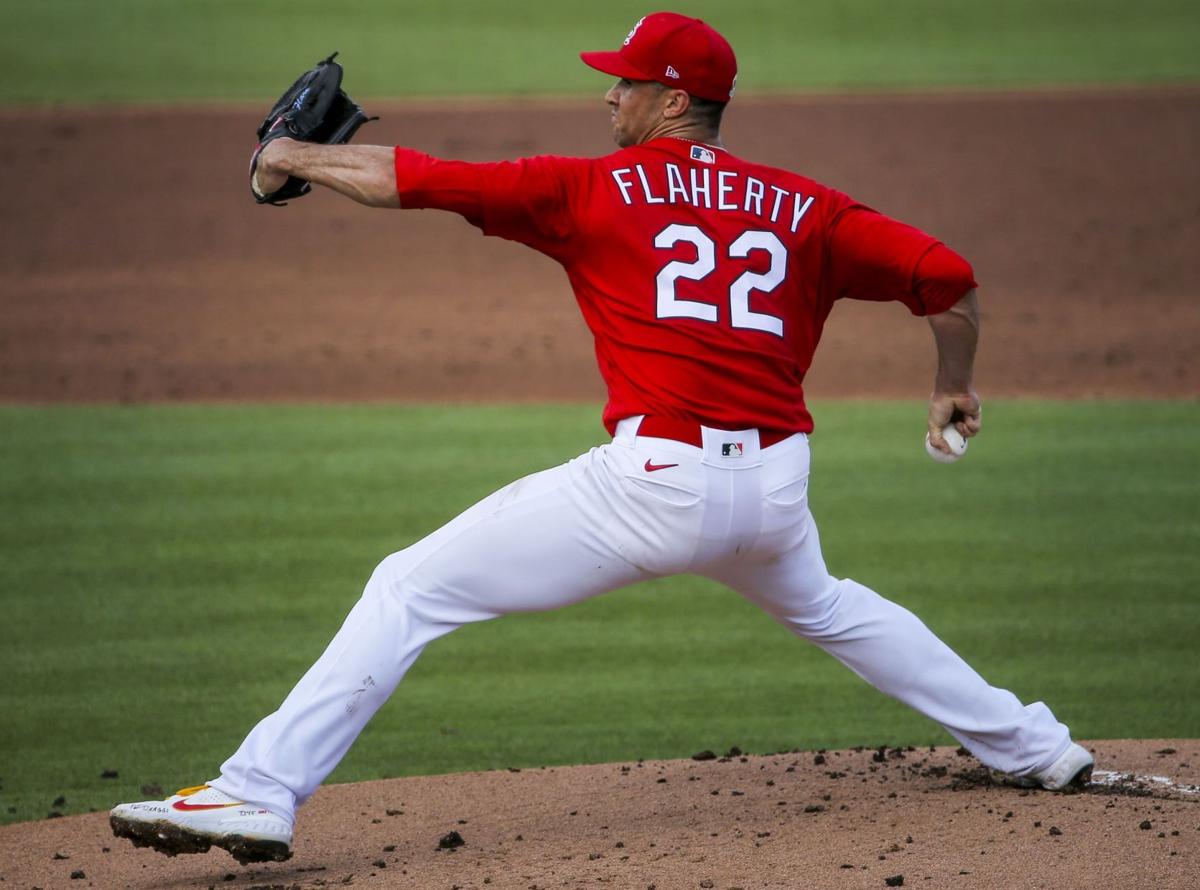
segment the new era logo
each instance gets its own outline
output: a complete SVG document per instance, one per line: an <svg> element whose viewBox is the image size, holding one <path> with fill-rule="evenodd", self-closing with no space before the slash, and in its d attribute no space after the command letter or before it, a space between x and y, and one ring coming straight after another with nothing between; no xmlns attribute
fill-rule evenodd
<svg viewBox="0 0 1200 890"><path fill-rule="evenodd" d="M666 69L665 75L670 78L675 79L679 79L680 75L678 71L671 66L669 64Z"/></svg>
<svg viewBox="0 0 1200 890"><path fill-rule="evenodd" d="M739 458L743 456L743 443L722 443L722 457L731 458Z"/></svg>
<svg viewBox="0 0 1200 890"><path fill-rule="evenodd" d="M697 145L693 145L690 151L690 155L692 160L711 164L715 164L715 154L710 150L702 146Z"/></svg>

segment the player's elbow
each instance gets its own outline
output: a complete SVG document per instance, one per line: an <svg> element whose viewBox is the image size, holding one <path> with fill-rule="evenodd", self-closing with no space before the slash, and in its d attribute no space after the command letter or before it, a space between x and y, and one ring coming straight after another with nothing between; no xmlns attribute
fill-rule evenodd
<svg viewBox="0 0 1200 890"><path fill-rule="evenodd" d="M973 269L966 259L943 244L938 244L925 254L918 265L916 272L918 294L928 315L938 314L951 308L977 287Z"/></svg>

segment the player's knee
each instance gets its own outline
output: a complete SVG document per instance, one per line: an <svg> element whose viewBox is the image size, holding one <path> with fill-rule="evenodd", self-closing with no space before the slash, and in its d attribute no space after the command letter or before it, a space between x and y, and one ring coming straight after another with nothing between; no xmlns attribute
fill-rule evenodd
<svg viewBox="0 0 1200 890"><path fill-rule="evenodd" d="M801 608L793 609L787 620L798 634L815 641L837 639L859 627L871 623L881 607L889 603L876 593L863 585L850 579L839 579L829 575L826 582Z"/></svg>
<svg viewBox="0 0 1200 890"><path fill-rule="evenodd" d="M775 606L768 606L768 611L796 632L806 636L813 632L819 632L829 623L831 615L835 613L838 596L837 579L829 575L802 589L795 589L789 592L788 601Z"/></svg>
<svg viewBox="0 0 1200 890"><path fill-rule="evenodd" d="M367 585L366 592L378 595L402 596L406 580L411 574L415 561L408 555L408 550L393 553L383 559L375 568Z"/></svg>

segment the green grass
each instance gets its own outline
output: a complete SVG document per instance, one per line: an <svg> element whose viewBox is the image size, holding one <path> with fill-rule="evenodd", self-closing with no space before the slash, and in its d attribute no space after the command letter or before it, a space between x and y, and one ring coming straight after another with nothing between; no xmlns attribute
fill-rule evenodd
<svg viewBox="0 0 1200 890"><path fill-rule="evenodd" d="M577 50L615 48L638 17L651 9L643 1L494 3L489 0L347 0L338 4L305 0L0 0L0 103L272 99L304 67L334 49L341 50L349 71L346 85L356 97L475 94L597 94L606 81L577 61ZM745 0L734 7L721 0L677 4L678 10L708 19L728 36L739 54L742 92L818 89L1194 81L1200 78L1200 5L1192 0L914 0L812 0Z"/></svg>
<svg viewBox="0 0 1200 890"><path fill-rule="evenodd" d="M208 778L256 719L275 707L335 630L379 558L423 535L484 494L519 475L564 460L603 438L592 406L455 407L9 407L0 407L0 793L0 822L44 817L60 793L69 813L137 797L144 782L176 787ZM1046 699L1081 737L1200 737L1197 658L1200 412L1196 403L989 403L986 431L959 465L935 466L920 449L922 406L909 403L819 404L812 499L832 571L857 578L911 607L990 679L1027 699ZM647 584L551 614L515 616L463 629L432 645L332 778L333 782L444 771L682 756L736 745L753 752L860 744L949 742L943 730L875 692L815 648L797 641L736 596L707 582L681 578Z"/></svg>

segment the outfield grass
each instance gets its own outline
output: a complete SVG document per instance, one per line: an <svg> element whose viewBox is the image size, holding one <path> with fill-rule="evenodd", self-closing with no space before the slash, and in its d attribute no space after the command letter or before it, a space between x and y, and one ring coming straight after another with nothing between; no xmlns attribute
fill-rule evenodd
<svg viewBox="0 0 1200 890"><path fill-rule="evenodd" d="M605 81L577 60L577 50L614 48L639 16L655 8L641 0L586 2L456 0L434 3L399 0L194 0L0 0L0 103L226 99L264 100L276 96L298 71L334 49L341 50L349 71L347 85L356 97L475 94L596 94ZM1193 0L926 0L809 0L744 0L734 6L720 0L675 3L677 10L709 19L729 37L739 54L743 92L820 89L1192 81L1200 80L1200 5Z"/></svg>
<svg viewBox="0 0 1200 890"><path fill-rule="evenodd" d="M380 557L407 544L508 480L569 457L601 439L595 406L493 407L9 407L0 407L0 584L4 615L0 635L0 822L44 817L61 793L68 813L138 797L145 782L173 788L208 778L256 719L275 706L332 635ZM1044 698L1083 737L1200 737L1197 578L1200 429L1198 404L992 402L986 431L959 465L937 466L921 452L922 405L866 402L819 405L812 500L833 572L858 578L911 607L993 681L1028 699ZM797 747L949 742L942 730L875 692L813 647L798 642L734 595L706 582L684 578L643 585L556 613L512 617L464 629L432 645L333 777L334 781L445 771L682 756L736 745L755 753Z"/></svg>

